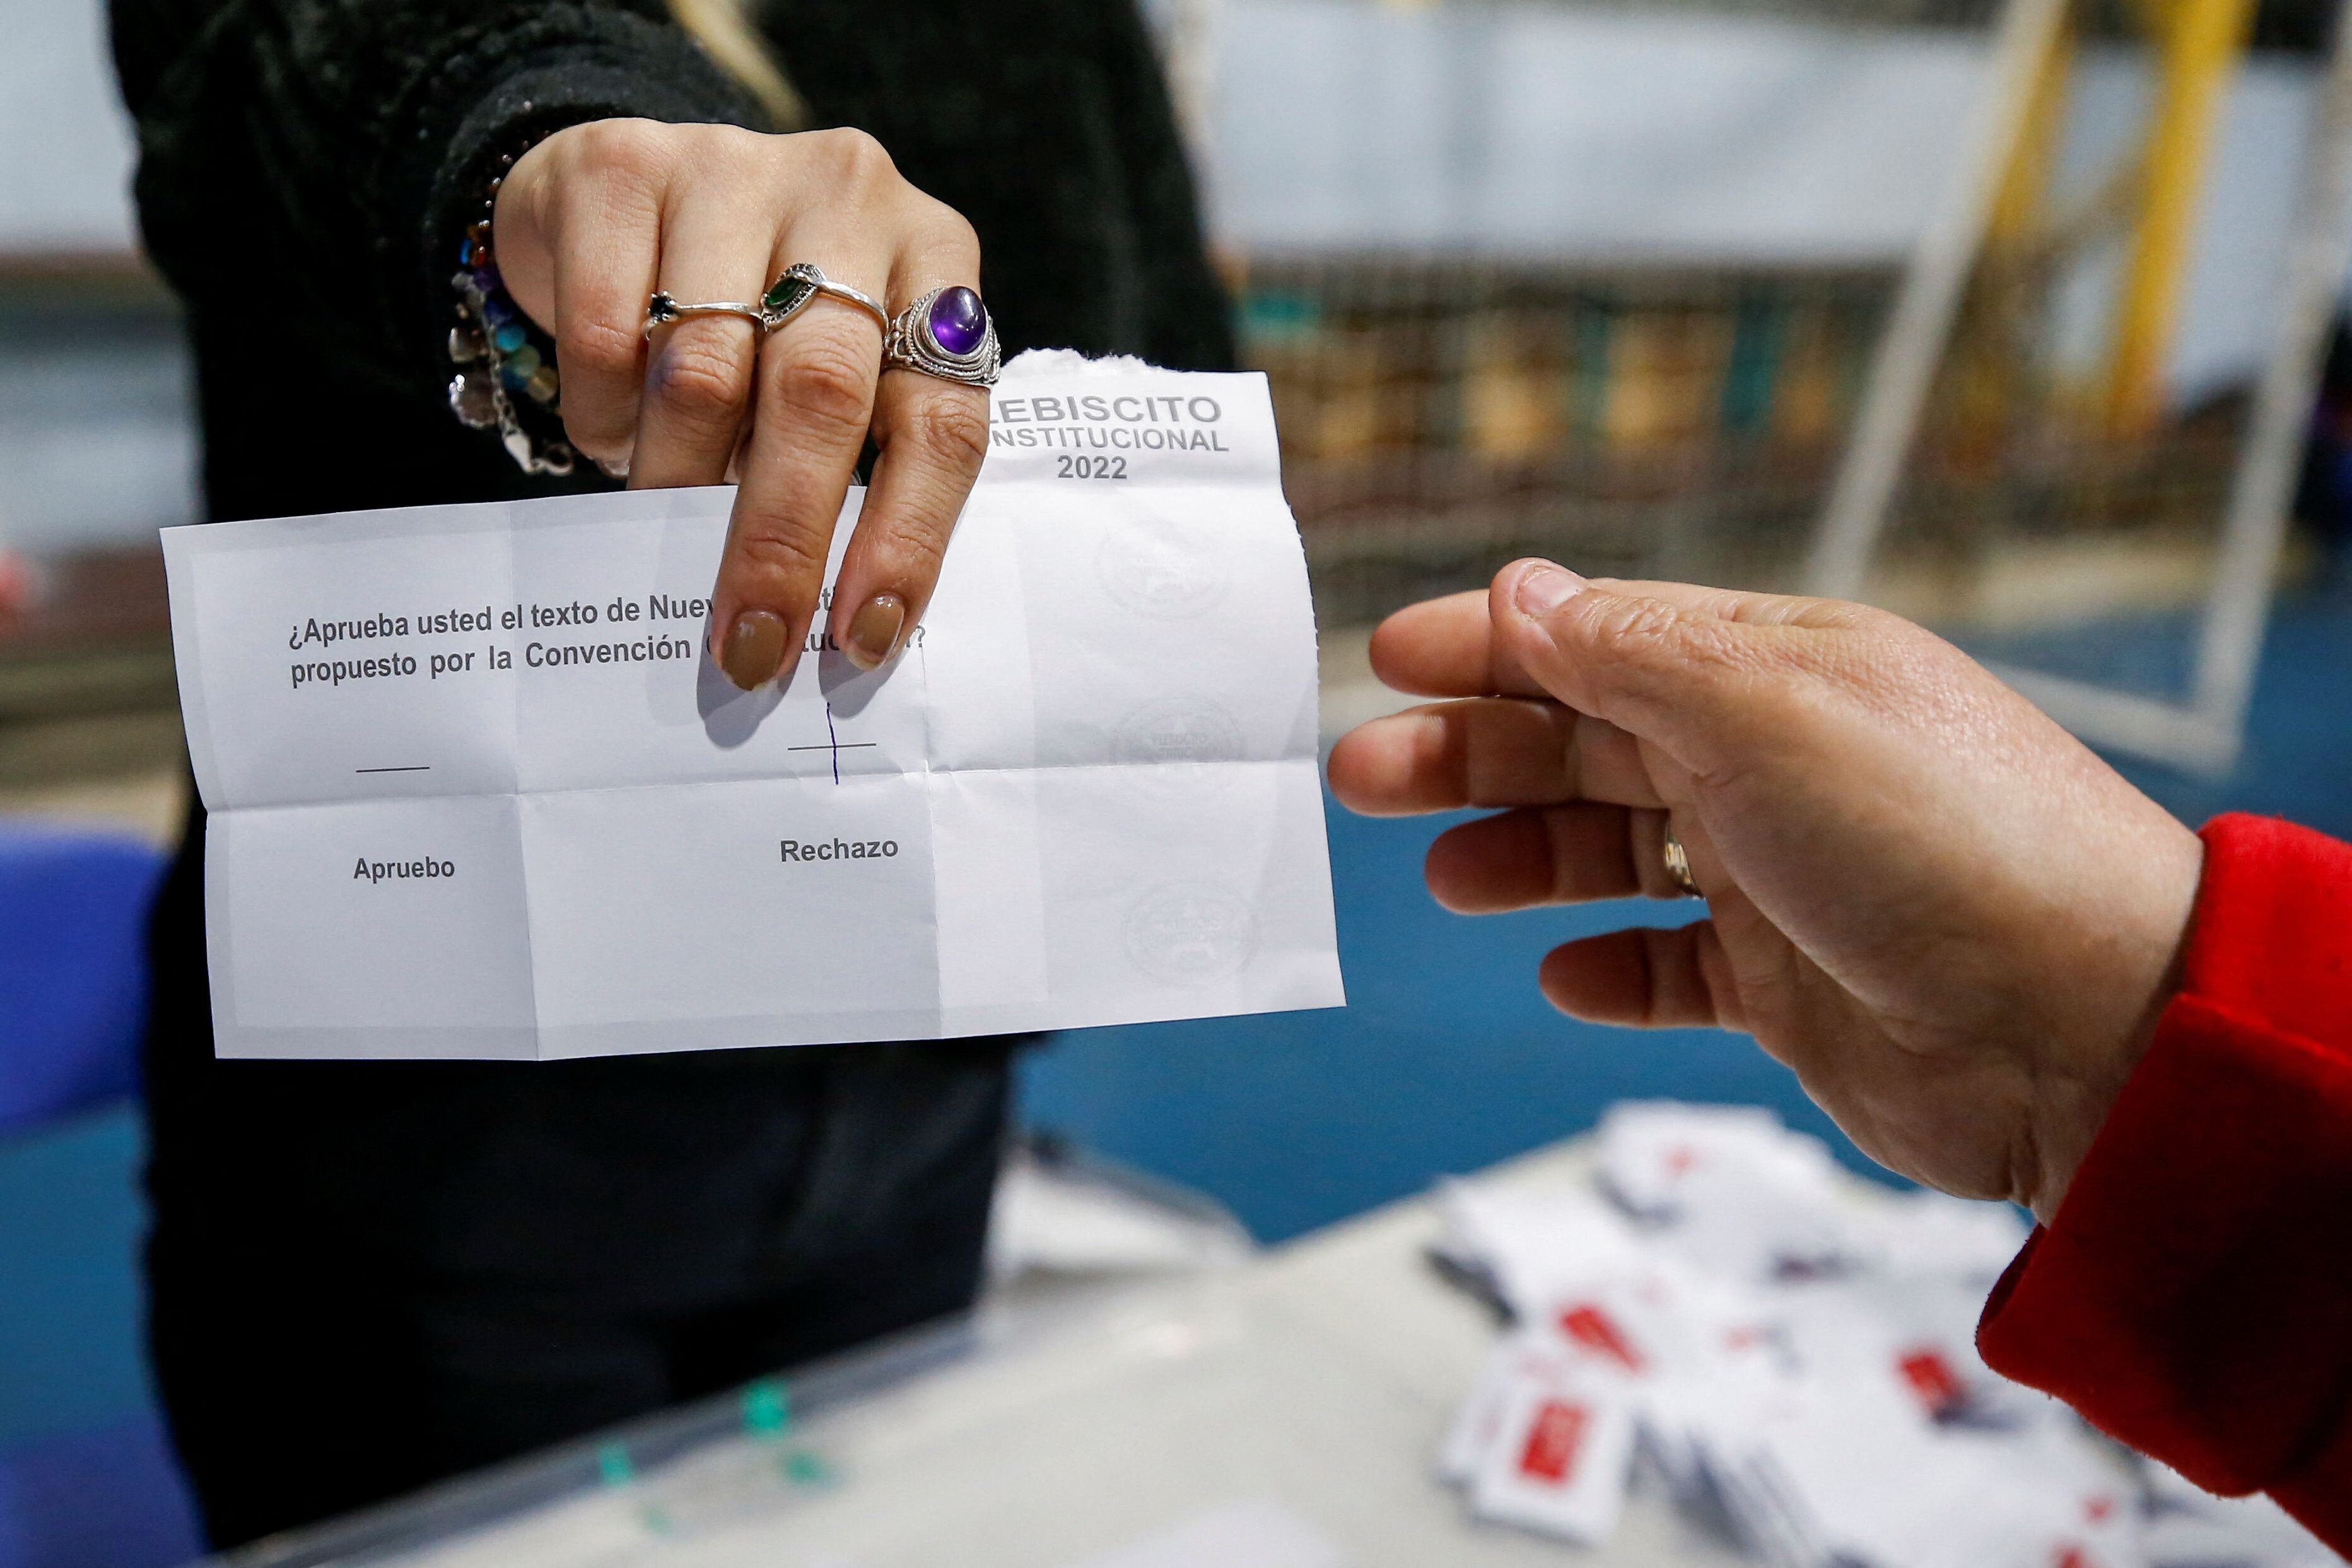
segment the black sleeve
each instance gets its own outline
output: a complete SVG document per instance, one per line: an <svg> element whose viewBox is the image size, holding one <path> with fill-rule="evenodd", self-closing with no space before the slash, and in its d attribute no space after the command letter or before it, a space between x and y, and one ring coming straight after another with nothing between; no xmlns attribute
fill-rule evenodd
<svg viewBox="0 0 2352 1568"><path fill-rule="evenodd" d="M146 249L201 321L247 321L252 353L281 360L291 385L332 377L350 390L440 401L458 237L480 209L483 187L497 159L563 125L616 116L760 125L759 110L652 0L111 0L110 19L119 78L140 139L136 196Z"/></svg>
<svg viewBox="0 0 2352 1568"><path fill-rule="evenodd" d="M1109 36L1104 55L1113 99L1124 110L1115 122L1129 179L1129 195L1139 241L1137 253L1145 275L1144 295L1150 301L1144 357L1151 363L1174 368L1223 371L1236 368L1238 354L1233 301L1211 264L1203 237L1196 187L1154 38L1135 4L1103 5L1100 14Z"/></svg>

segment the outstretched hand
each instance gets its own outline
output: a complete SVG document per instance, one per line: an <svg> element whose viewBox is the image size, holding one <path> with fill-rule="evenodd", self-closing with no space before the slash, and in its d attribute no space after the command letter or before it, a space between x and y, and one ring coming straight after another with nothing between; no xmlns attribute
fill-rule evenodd
<svg viewBox="0 0 2352 1568"><path fill-rule="evenodd" d="M1751 1033L1867 1152L1896 1171L1962 1196L2013 1199L2049 1219L2177 984L2176 968L2201 869L2200 840L2032 706L1951 646L1898 617L1851 604L1653 583L1589 582L1545 562L1508 566L1489 589L1410 606L1374 635L1373 668L1392 688L1447 700L1363 725L1339 741L1328 763L1334 793L1353 810L1388 816L1481 806L1508 809L1440 835L1427 857L1428 885L1448 909L1474 913L1675 890L1662 854L1669 822L1708 905L1708 918L1674 930L1632 930L1567 943L1544 959L1538 982L1552 1003L1580 1018L1634 1026L1717 1025Z"/></svg>

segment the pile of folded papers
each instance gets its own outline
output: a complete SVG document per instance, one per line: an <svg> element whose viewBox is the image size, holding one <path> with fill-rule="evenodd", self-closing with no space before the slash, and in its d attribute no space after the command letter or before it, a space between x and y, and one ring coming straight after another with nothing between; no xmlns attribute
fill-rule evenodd
<svg viewBox="0 0 2352 1568"><path fill-rule="evenodd" d="M2025 1218L2011 1206L1873 1188L1836 1171L1827 1148L1759 1109L1646 1103L1621 1105L1602 1121L1590 1184L1452 1184L1442 1194L1441 1266L1494 1299L1509 1321L1443 1438L1436 1465L1477 1517L1589 1544L1611 1535L1631 1488L1653 1488L1759 1563L1788 1568L2291 1568L2337 1561L2266 1501L2219 1501L2100 1438L2060 1404L1993 1375L1975 1352L1972 1331L1988 1291L2027 1235Z"/></svg>

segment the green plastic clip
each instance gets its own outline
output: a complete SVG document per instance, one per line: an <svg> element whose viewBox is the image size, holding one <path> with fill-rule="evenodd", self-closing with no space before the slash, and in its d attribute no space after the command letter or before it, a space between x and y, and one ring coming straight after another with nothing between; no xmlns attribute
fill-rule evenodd
<svg viewBox="0 0 2352 1568"><path fill-rule="evenodd" d="M634 1466L625 1444L611 1442L601 1446L596 1456L600 1481L607 1488L627 1487L636 1479Z"/></svg>
<svg viewBox="0 0 2352 1568"><path fill-rule="evenodd" d="M781 1380L764 1379L748 1385L742 1396L742 1417L745 1432L755 1440L767 1441L781 1438L791 1429L790 1396L785 1384Z"/></svg>

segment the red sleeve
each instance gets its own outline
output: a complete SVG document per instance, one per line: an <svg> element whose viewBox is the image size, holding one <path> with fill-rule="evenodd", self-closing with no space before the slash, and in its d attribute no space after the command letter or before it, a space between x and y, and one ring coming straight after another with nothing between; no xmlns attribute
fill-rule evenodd
<svg viewBox="0 0 2352 1568"><path fill-rule="evenodd" d="M1981 1352L1996 1371L2063 1398L2103 1429L2219 1493L2267 1492L2334 1548L2352 1555L2352 847L2273 819L2226 816L2203 830L2207 852L2184 980L2048 1229L2037 1231L1995 1289L1979 1329Z"/></svg>

